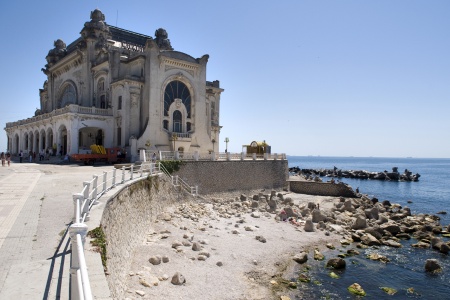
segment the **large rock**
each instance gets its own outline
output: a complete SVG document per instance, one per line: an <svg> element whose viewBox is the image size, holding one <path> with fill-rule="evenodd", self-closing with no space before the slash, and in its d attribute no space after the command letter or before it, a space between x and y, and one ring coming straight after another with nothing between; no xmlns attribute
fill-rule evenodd
<svg viewBox="0 0 450 300"><path fill-rule="evenodd" d="M367 227L367 222L365 216L359 215L356 218L356 219L352 226L352 229L356 230L363 229Z"/></svg>
<svg viewBox="0 0 450 300"><path fill-rule="evenodd" d="M313 223L317 223L321 221L326 221L327 218L326 217L320 210L316 209L315 208L312 212L312 221Z"/></svg>
<svg viewBox="0 0 450 300"><path fill-rule="evenodd" d="M293 258L293 260L298 263L301 264L305 263L308 259L308 256L306 252L302 252L298 254L296 254Z"/></svg>
<svg viewBox="0 0 450 300"><path fill-rule="evenodd" d="M344 269L346 267L346 263L344 259L340 258L332 258L330 259L329 259L326 265L326 267L328 267L336 269Z"/></svg>
<svg viewBox="0 0 450 300"><path fill-rule="evenodd" d="M401 232L400 226L399 226L395 224L385 224L382 226L380 226L381 229L386 231L390 233L395 236L396 235Z"/></svg>
<svg viewBox="0 0 450 300"><path fill-rule="evenodd" d="M442 271L442 268L436 259L427 259L425 265L425 271L428 272L437 273Z"/></svg>
<svg viewBox="0 0 450 300"><path fill-rule="evenodd" d="M308 218L305 223L305 224L304 228L305 232L313 232L315 231L314 226L314 225L311 218Z"/></svg>
<svg viewBox="0 0 450 300"><path fill-rule="evenodd" d="M361 242L366 245L369 246L377 246L381 245L380 241L372 235L370 233L366 233L361 236Z"/></svg>

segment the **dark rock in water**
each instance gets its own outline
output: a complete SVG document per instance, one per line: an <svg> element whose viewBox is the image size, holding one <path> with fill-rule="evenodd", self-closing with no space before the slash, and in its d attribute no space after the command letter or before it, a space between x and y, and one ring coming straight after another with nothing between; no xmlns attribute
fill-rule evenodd
<svg viewBox="0 0 450 300"><path fill-rule="evenodd" d="M346 263L344 259L340 258L333 258L329 259L326 265L327 268L342 269L344 269L346 267Z"/></svg>
<svg viewBox="0 0 450 300"><path fill-rule="evenodd" d="M425 270L426 272L437 273L442 271L442 267L441 267L436 259L427 259L425 265Z"/></svg>
<svg viewBox="0 0 450 300"><path fill-rule="evenodd" d="M388 200L384 200L382 203L383 206L387 206L390 207L391 205L390 201Z"/></svg>
<svg viewBox="0 0 450 300"><path fill-rule="evenodd" d="M439 214L445 215L448 213L445 211L440 211L436 213Z"/></svg>

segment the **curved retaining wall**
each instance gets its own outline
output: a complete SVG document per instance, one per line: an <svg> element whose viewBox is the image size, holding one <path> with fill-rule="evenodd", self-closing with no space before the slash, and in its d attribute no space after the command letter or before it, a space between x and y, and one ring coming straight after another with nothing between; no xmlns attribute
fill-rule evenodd
<svg viewBox="0 0 450 300"><path fill-rule="evenodd" d="M340 183L336 184L325 182L303 181L290 180L289 183L290 191L296 193L312 195L329 196L333 196L340 197L338 196L347 197L357 197L355 193L351 187L347 185Z"/></svg>
<svg viewBox="0 0 450 300"><path fill-rule="evenodd" d="M225 192L239 190L250 190L263 188L272 189L286 188L289 176L288 169L288 161L284 160L248 161L184 161L179 171L173 174L177 175L191 186L198 186L198 190L199 194L206 194L218 192Z"/></svg>
<svg viewBox="0 0 450 300"><path fill-rule="evenodd" d="M168 206L174 203L178 195L175 191L171 183L161 177L156 176L138 181L126 187L115 196L108 200L104 209L101 222L101 225L106 236L107 244L107 266L109 275L107 277L109 288L113 299L124 299L124 295L126 286L126 280L131 260L131 256L136 246L142 243L156 217Z"/></svg>

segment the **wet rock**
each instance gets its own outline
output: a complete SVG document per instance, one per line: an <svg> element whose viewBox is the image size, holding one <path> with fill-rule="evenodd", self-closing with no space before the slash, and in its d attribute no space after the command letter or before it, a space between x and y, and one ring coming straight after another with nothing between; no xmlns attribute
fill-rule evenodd
<svg viewBox="0 0 450 300"><path fill-rule="evenodd" d="M366 245L369 246L377 246L381 245L380 241L374 237L374 236L369 233L365 233L365 234L361 236L361 242Z"/></svg>
<svg viewBox="0 0 450 300"><path fill-rule="evenodd" d="M390 261L386 256L381 255L377 253L372 253L368 255L367 254L367 258L375 261L379 261L385 263L386 263Z"/></svg>
<svg viewBox="0 0 450 300"><path fill-rule="evenodd" d="M317 260L324 260L325 258L325 256L317 249L315 249L314 252L314 259Z"/></svg>
<svg viewBox="0 0 450 300"><path fill-rule="evenodd" d="M363 289L358 283L354 283L348 287L348 291L353 294L359 296L365 296L366 294L366 293Z"/></svg>
<svg viewBox="0 0 450 300"><path fill-rule="evenodd" d="M344 269L346 267L346 263L344 259L340 258L332 258L327 261L326 266L328 268L340 269Z"/></svg>
<svg viewBox="0 0 450 300"><path fill-rule="evenodd" d="M434 273L438 273L442 271L442 268L436 259L427 259L425 265L425 271L428 272Z"/></svg>

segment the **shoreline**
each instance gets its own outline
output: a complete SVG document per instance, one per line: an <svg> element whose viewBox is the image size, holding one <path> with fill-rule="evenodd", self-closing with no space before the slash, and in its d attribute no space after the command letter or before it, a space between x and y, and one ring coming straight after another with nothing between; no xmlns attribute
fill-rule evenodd
<svg viewBox="0 0 450 300"><path fill-rule="evenodd" d="M291 204L281 204L282 200L278 198L280 204L279 208L269 213L265 207L255 207L255 202L264 202L264 195L269 196L266 191L248 191L227 193L212 194L187 203L178 205L160 216L148 234L146 239L132 254L132 261L127 280L127 291L124 296L130 299L142 299L154 297L168 299L188 299L195 298L212 299L278 299L282 296L286 296L291 291L281 282L286 282L286 275L293 271L297 263L291 259L296 254L306 251L311 253L315 248L325 249L325 244L332 241L336 242L342 237L338 233L319 230L305 233L304 226L305 219L297 226L285 221L276 220L280 209ZM276 193L284 199L292 199L294 208L300 213L300 208L306 208L309 203L319 204L322 209L330 209L337 197L314 196L284 192ZM181 285L171 284L172 276L179 271L187 281ZM150 258L158 259L159 255L161 262L155 265L149 262ZM197 251L193 250L194 244L202 248ZM240 199L243 194L247 195L247 200ZM257 195L261 199L253 200Z"/></svg>

